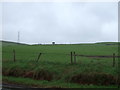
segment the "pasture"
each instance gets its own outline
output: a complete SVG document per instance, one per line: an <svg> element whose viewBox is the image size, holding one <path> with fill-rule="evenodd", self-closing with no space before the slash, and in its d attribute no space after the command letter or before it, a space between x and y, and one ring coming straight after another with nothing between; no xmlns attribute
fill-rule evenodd
<svg viewBox="0 0 120 90"><path fill-rule="evenodd" d="M117 87L118 83L118 57L115 58L115 66L113 66L113 54L114 52L117 57L118 55L118 44L114 42L108 43L104 43L84 44L76 44L46 45L32 45L20 44L8 42L3 42L2 45L2 66L3 82L9 82L21 84L27 84L39 87L48 87L52 88L55 87L68 88L93 87L97 88L102 87ZM71 64L71 59L70 52L75 52L76 54L76 64ZM16 61L14 63L14 55L13 50L15 50L15 57ZM39 53L42 53L38 61L37 60ZM30 84L29 80L30 81L33 80ZM98 57L100 56L105 56L103 57ZM92 57L87 57L90 56Z"/></svg>

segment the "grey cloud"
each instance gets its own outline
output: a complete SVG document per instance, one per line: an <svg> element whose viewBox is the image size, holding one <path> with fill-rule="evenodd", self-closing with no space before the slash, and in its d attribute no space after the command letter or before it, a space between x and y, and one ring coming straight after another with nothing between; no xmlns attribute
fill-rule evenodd
<svg viewBox="0 0 120 90"><path fill-rule="evenodd" d="M66 43L64 42L71 43L89 42L104 41L117 41L117 3L95 3L89 2L91 3L4 3L3 6L3 40L8 40L17 41L17 32L20 31L20 40L21 42L32 43L50 43L54 41L58 43Z"/></svg>

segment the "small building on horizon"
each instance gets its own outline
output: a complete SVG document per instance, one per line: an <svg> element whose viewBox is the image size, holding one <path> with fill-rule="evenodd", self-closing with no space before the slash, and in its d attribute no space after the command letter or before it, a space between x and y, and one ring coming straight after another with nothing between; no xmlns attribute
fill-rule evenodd
<svg viewBox="0 0 120 90"><path fill-rule="evenodd" d="M55 45L55 42L52 42L52 45Z"/></svg>

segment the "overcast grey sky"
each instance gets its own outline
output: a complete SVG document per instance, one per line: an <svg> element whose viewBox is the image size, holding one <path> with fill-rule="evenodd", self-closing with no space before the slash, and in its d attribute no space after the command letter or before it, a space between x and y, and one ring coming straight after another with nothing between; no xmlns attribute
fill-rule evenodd
<svg viewBox="0 0 120 90"><path fill-rule="evenodd" d="M13 41L17 41L18 30L19 32L20 30L20 42L31 43L52 43L50 42L54 41L57 43L76 43L97 42L107 42L118 41L118 3L116 2L102 2L104 3L96 2L80 2L76 3L78 2L71 3L73 2L62 3L58 3L54 2L48 3L50 2L45 3L41 2L42 3L28 3L30 2L24 3L26 2L22 3L21 2L17 3L11 3L3 3L2 12L3 18L2 16L3 22L2 20L3 31L3 35L2 39L4 40Z"/></svg>

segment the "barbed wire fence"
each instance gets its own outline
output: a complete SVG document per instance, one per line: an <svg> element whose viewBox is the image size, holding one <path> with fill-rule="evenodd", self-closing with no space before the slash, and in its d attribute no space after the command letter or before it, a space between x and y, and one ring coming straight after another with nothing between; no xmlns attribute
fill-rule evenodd
<svg viewBox="0 0 120 90"><path fill-rule="evenodd" d="M115 67L116 63L116 58L120 58L120 56L117 56L114 52L112 55L106 56L100 55L102 56L98 55L83 55L79 54L74 51L73 51L69 53L50 53L48 52L49 53L43 52L39 52L29 53L28 55L28 51L26 56L30 56L30 55L34 57L35 62L39 62L41 58L42 55L49 54L50 55L51 54L51 56L62 55L66 55L71 65L72 64L77 64L77 58L75 57L92 57L105 58L112 58L112 67ZM14 48L12 52L11 50L11 58L12 58L14 63L15 62L17 61L17 56L15 55L19 55L18 54ZM18 52L20 53L19 57L22 57L22 54L25 56L24 50L23 52ZM6 51L2 52L5 54L6 53L10 53L10 52L4 52Z"/></svg>

